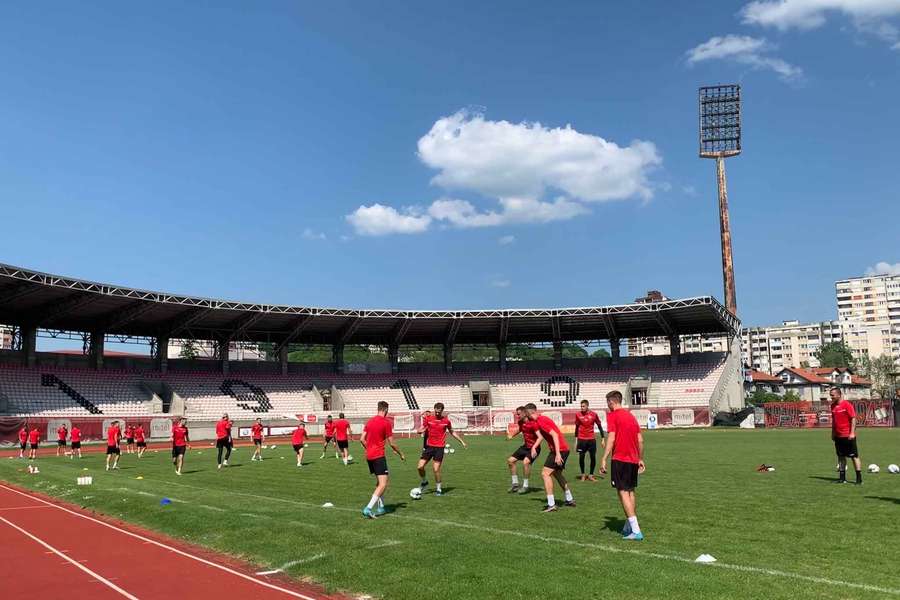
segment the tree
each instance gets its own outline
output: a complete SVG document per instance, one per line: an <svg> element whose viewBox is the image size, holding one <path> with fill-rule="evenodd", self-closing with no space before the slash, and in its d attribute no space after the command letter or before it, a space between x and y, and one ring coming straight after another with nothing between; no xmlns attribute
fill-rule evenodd
<svg viewBox="0 0 900 600"><path fill-rule="evenodd" d="M881 398L890 398L891 390L892 374L899 369L892 357L888 355L884 355L874 358L864 355L860 361L858 372L872 382L872 391L878 393Z"/></svg>
<svg viewBox="0 0 900 600"><path fill-rule="evenodd" d="M849 347L842 342L830 342L821 346L815 353L815 355L819 362L821 367L827 367L834 368L839 367L850 368L854 367L855 363L852 353Z"/></svg>
<svg viewBox="0 0 900 600"><path fill-rule="evenodd" d="M749 403L756 406L760 406L766 403L777 402L782 402L783 398L777 394L766 391L758 387L750 396L748 399Z"/></svg>
<svg viewBox="0 0 900 600"><path fill-rule="evenodd" d="M606 358L610 357L610 353L605 349L603 348L599 348L591 354L592 359L593 358Z"/></svg>
<svg viewBox="0 0 900 600"><path fill-rule="evenodd" d="M186 359L192 360L196 359L199 355L199 349L195 340L189 339L183 341L179 356Z"/></svg>
<svg viewBox="0 0 900 600"><path fill-rule="evenodd" d="M787 391L780 399L781 402L798 402L802 401L801 397L796 392L792 391Z"/></svg>

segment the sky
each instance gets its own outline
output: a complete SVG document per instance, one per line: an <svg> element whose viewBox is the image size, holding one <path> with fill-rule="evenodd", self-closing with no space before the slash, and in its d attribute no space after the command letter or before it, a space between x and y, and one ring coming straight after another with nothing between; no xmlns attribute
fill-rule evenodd
<svg viewBox="0 0 900 600"><path fill-rule="evenodd" d="M714 163L697 156L697 87L740 82L743 92L743 154L727 161L739 317L748 325L836 319L834 280L871 272L900 272L900 155L900 0L719 1L421 3L299 2L7 3L0 11L0 216L0 262L63 275L161 291L258 302L360 308L456 309L587 306L626 303L654 288L671 297L723 296Z"/></svg>

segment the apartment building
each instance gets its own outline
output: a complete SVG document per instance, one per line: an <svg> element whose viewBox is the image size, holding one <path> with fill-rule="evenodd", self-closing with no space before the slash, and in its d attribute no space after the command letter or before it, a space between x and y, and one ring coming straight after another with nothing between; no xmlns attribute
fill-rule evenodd
<svg viewBox="0 0 900 600"><path fill-rule="evenodd" d="M885 354L892 356L896 359L900 358L900 275L871 275L835 281L835 289L838 314L838 320L845 324L848 332L844 339L856 358L867 355L873 358Z"/></svg>

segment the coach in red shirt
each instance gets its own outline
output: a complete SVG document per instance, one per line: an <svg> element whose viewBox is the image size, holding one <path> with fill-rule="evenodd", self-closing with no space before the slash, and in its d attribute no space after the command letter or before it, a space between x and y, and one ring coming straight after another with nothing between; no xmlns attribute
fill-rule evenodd
<svg viewBox="0 0 900 600"><path fill-rule="evenodd" d="M626 516L627 522L622 531L623 539L639 541L644 539L637 519L635 490L638 484L638 475L644 472L645 466L643 459L643 439L637 419L627 410L622 407L622 394L618 390L607 393L606 398L609 411L607 418L608 441L601 462L601 473L606 473L607 458L612 454L611 473L611 484L616 490Z"/></svg>
<svg viewBox="0 0 900 600"><path fill-rule="evenodd" d="M833 386L830 391L831 403L832 431L832 437L839 462L839 478L837 483L846 483L846 458L852 458L856 474L856 485L862 485L861 461L859 457L856 435L856 413L853 404L842 398L842 393L840 389Z"/></svg>

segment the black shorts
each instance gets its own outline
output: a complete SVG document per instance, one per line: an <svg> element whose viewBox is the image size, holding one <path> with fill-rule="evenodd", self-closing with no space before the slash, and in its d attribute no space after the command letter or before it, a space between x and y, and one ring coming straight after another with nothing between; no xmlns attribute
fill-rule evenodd
<svg viewBox="0 0 900 600"><path fill-rule="evenodd" d="M128 438L126 438L126 443L129 445L133 445L134 443L134 438L132 437Z"/></svg>
<svg viewBox="0 0 900 600"><path fill-rule="evenodd" d="M611 485L616 489L620 491L632 491L638 486L638 472L639 464L612 460L611 465L610 477Z"/></svg>
<svg viewBox="0 0 900 600"><path fill-rule="evenodd" d="M262 446L263 440L261 439L253 439L253 442L255 446Z"/></svg>
<svg viewBox="0 0 900 600"><path fill-rule="evenodd" d="M560 471L564 470L568 456L569 456L569 451L568 450L564 451L561 451L560 454L562 458L562 465L557 465L555 460L556 458L556 452L548 452L548 455L544 465L545 468L549 468Z"/></svg>
<svg viewBox="0 0 900 600"><path fill-rule="evenodd" d="M388 475L388 466L385 457L379 457L379 458L367 460L370 473L377 476L382 475Z"/></svg>
<svg viewBox="0 0 900 600"><path fill-rule="evenodd" d="M27 442L20 442L20 447L23 451L24 450L27 448Z"/></svg>
<svg viewBox="0 0 900 600"><path fill-rule="evenodd" d="M327 444L333 441L333 436L325 436L324 441L325 444Z"/></svg>
<svg viewBox="0 0 900 600"><path fill-rule="evenodd" d="M347 449L349 446L349 440L338 440L336 441L338 449Z"/></svg>
<svg viewBox="0 0 900 600"><path fill-rule="evenodd" d="M174 446L173 444L172 453L172 457L174 458L176 457L185 455L186 451L186 446Z"/></svg>
<svg viewBox="0 0 900 600"><path fill-rule="evenodd" d="M420 459L425 460L432 460L439 463L443 461L445 449L444 447L429 446L425 446L421 454Z"/></svg>
<svg viewBox="0 0 900 600"><path fill-rule="evenodd" d="M38 443L31 443L30 446L31 449L34 450L38 449L39 445Z"/></svg>
<svg viewBox="0 0 900 600"><path fill-rule="evenodd" d="M147 445L145 441L138 441L136 444L138 448L146 448Z"/></svg>
<svg viewBox="0 0 900 600"><path fill-rule="evenodd" d="M230 444L228 438L217 438L216 441L216 448L228 448Z"/></svg>
<svg viewBox="0 0 900 600"><path fill-rule="evenodd" d="M293 449L295 453L297 453L304 448L304 445L302 444L293 444Z"/></svg>
<svg viewBox="0 0 900 600"><path fill-rule="evenodd" d="M586 452L591 453L596 453L597 445L596 440L577 440L576 449L577 453L581 454Z"/></svg>
<svg viewBox="0 0 900 600"><path fill-rule="evenodd" d="M522 445L514 451L511 457L517 460L523 461L527 460L532 463L541 453L541 447L539 446L536 451L535 459L531 459L531 449L526 445Z"/></svg>
<svg viewBox="0 0 900 600"><path fill-rule="evenodd" d="M106 450L106 454L109 455L118 455L120 454L120 450L118 446L110 446L108 445Z"/></svg>
<svg viewBox="0 0 900 600"><path fill-rule="evenodd" d="M839 438L834 439L835 450L838 457L857 458L859 455L856 438L851 439L849 438Z"/></svg>
<svg viewBox="0 0 900 600"><path fill-rule="evenodd" d="M81 447L81 442L79 441L75 441L71 442L71 447L73 450L82 448Z"/></svg>
<svg viewBox="0 0 900 600"><path fill-rule="evenodd" d="M57 443L59 447L65 447L66 445L66 440L57 440Z"/></svg>

